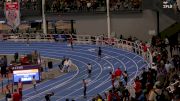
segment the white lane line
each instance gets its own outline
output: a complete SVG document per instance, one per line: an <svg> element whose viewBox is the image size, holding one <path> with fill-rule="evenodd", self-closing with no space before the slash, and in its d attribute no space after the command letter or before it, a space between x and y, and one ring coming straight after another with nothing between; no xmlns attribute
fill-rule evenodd
<svg viewBox="0 0 180 101"><path fill-rule="evenodd" d="M118 60L119 60L119 59L118 58ZM122 63L123 63L123 62L122 61Z"/></svg>
<svg viewBox="0 0 180 101"><path fill-rule="evenodd" d="M116 65L120 62L117 62L113 65Z"/></svg>
<svg viewBox="0 0 180 101"><path fill-rule="evenodd" d="M80 83L82 83L82 81L78 81L78 82L69 87L62 90L63 91L67 89L70 89L75 86L79 84ZM89 75L87 74L85 75L84 75L80 77L77 78L81 78L85 76L87 77ZM98 68L97 68L92 71L94 71L98 70ZM97 75L93 76L90 78L96 77L96 76Z"/></svg>
<svg viewBox="0 0 180 101"><path fill-rule="evenodd" d="M62 83L60 84L62 85L67 83L65 82L68 82L72 80L72 79L76 77L79 72L78 66L77 68L76 66L77 72L71 79L69 79L66 81ZM41 93L36 95L32 97L35 97L39 95L44 92L47 92L53 89L59 88L57 87L60 85L56 85L58 86L55 86L42 92ZM30 98L27 99L23 101L25 101L29 99L30 101Z"/></svg>
<svg viewBox="0 0 180 101"><path fill-rule="evenodd" d="M127 64L131 62L132 61L128 61L124 64Z"/></svg>
<svg viewBox="0 0 180 101"><path fill-rule="evenodd" d="M57 81L55 82L49 84L49 85L42 87L39 89L37 90L40 90L48 87L55 84L60 82L61 81ZM78 61L83 64L86 65L88 65L86 63L75 59L73 59L71 60ZM27 93L24 95L29 95L33 93L34 92L35 92L34 90L33 92ZM77 65L75 63L74 65L77 67ZM52 80L47 80L50 81ZM64 79L66 79L65 77ZM41 85L40 83L39 85ZM33 88L32 86L31 88ZM84 69L84 71L85 71L85 70ZM57 77L56 76L56 78L57 78ZM69 77L68 76L68 78L69 78ZM29 87L29 89L30 89L30 88ZM28 90L28 89L27 88L27 90Z"/></svg>
<svg viewBox="0 0 180 101"><path fill-rule="evenodd" d="M28 100L27 101L32 99L35 98L37 98L35 97L44 93L44 92L48 92L49 91L60 87L64 85L66 82L63 82L63 83L53 87L47 90L45 90L45 91L38 94L34 96L24 100L24 101ZM68 55L80 57L85 59L94 61L95 63L100 64L95 61L91 59L82 57L83 56L71 55L73 54L68 54ZM50 53L52 52L48 52L46 53ZM49 56L53 56L53 55L49 55ZM54 56L58 56L56 55L54 55ZM100 65L99 65L100 67L102 66ZM57 53L60 54L62 53ZM69 79L68 81L70 81ZM63 52L63 54L64 54L64 53ZM66 55L67 55L67 54L66 53ZM102 70L101 69L101 71L102 71ZM79 72L78 71L78 73L79 73ZM100 73L101 73L101 72L100 71ZM97 75L97 77L98 77L98 76ZM72 80L72 79L71 78L71 80ZM67 81L67 83L68 83L68 82Z"/></svg>
<svg viewBox="0 0 180 101"><path fill-rule="evenodd" d="M65 98L70 95L78 91L84 87L82 87L78 89L65 96L61 98L56 100L56 101L60 101L61 99ZM95 80L87 84L89 85L86 86L89 86L93 84L97 81L98 81L96 78ZM106 61L113 67L113 66L109 61L105 60ZM100 80L102 78L101 76ZM114 72L114 67L113 70Z"/></svg>
<svg viewBox="0 0 180 101"><path fill-rule="evenodd" d="M44 50L49 51L49 53L62 52L67 52L76 53L83 54L87 55L87 54L91 56L96 56L97 57L99 56L88 54L90 53L81 53L84 51L84 52L88 52L88 50L81 49L79 48L83 48L87 49L84 47L92 48L91 47L86 46L82 47L79 47L77 50L83 51L81 52L73 51L69 51L68 48L66 48L62 47L61 50L56 50L46 49L40 50L38 46L37 48L41 51L40 52L46 51ZM108 58L112 57L110 58L114 58L120 62L124 65L126 71L126 67L124 63L119 59L115 57L113 57L110 55L103 53L107 59L108 56ZM22 49L25 50L30 49L28 48L26 49ZM78 47L77 45L76 47ZM12 48L14 48L13 46ZM64 50L63 51L63 49L64 49ZM53 51L54 52L52 52L52 51ZM95 52L94 51L94 53L95 53Z"/></svg>

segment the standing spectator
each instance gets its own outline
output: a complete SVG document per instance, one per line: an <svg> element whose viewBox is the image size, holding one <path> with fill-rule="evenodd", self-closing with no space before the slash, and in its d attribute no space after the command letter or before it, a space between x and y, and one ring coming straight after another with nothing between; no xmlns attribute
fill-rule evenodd
<svg viewBox="0 0 180 101"><path fill-rule="evenodd" d="M87 3L87 10L90 11L91 6L91 2L89 0Z"/></svg>
<svg viewBox="0 0 180 101"><path fill-rule="evenodd" d="M130 97L129 99L130 96L130 94L128 90L129 89L124 89L122 92L123 101L129 101Z"/></svg>
<svg viewBox="0 0 180 101"><path fill-rule="evenodd" d="M85 99L86 97L87 86L87 82L84 78L83 81L83 86L84 88L83 93Z"/></svg>
<svg viewBox="0 0 180 101"><path fill-rule="evenodd" d="M18 82L18 90L22 101L22 95L23 83L22 84L21 77Z"/></svg>
<svg viewBox="0 0 180 101"><path fill-rule="evenodd" d="M124 80L126 83L127 86L128 79L128 75L127 71L125 71L124 70L123 75Z"/></svg>
<svg viewBox="0 0 180 101"><path fill-rule="evenodd" d="M148 101L165 101L163 94L162 88L162 84L161 86L160 81L157 81L154 86L154 89L150 91Z"/></svg>
<svg viewBox="0 0 180 101"><path fill-rule="evenodd" d="M142 88L145 88L145 85L147 81L147 73L144 67L143 70L141 77L142 77Z"/></svg>
<svg viewBox="0 0 180 101"><path fill-rule="evenodd" d="M113 89L115 87L114 84L115 79L116 77L114 73L110 72L111 80Z"/></svg>
<svg viewBox="0 0 180 101"><path fill-rule="evenodd" d="M14 89L13 97L13 101L21 101L21 96L17 91L17 89Z"/></svg>
<svg viewBox="0 0 180 101"><path fill-rule="evenodd" d="M107 101L112 101L112 90L109 90L109 92L107 96Z"/></svg>
<svg viewBox="0 0 180 101"><path fill-rule="evenodd" d="M88 77L91 77L92 67L93 66L89 63L88 62L87 69L88 73Z"/></svg>
<svg viewBox="0 0 180 101"><path fill-rule="evenodd" d="M6 87L6 93L5 91L6 95L6 101L12 101L12 98L10 90L8 84Z"/></svg>
<svg viewBox="0 0 180 101"><path fill-rule="evenodd" d="M36 83L37 85L36 81L35 76L33 76L32 80L33 88L35 89L33 90L37 92L36 87Z"/></svg>
<svg viewBox="0 0 180 101"><path fill-rule="evenodd" d="M165 68L168 73L169 71L172 67L172 66L168 60L165 65Z"/></svg>
<svg viewBox="0 0 180 101"><path fill-rule="evenodd" d="M136 78L134 82L135 83L134 86L136 97L137 99L140 95L142 90L142 85L139 79L139 77L136 77Z"/></svg>
<svg viewBox="0 0 180 101"><path fill-rule="evenodd" d="M120 81L120 76L121 78L122 73L121 69L118 67L115 71L115 75L117 80Z"/></svg>

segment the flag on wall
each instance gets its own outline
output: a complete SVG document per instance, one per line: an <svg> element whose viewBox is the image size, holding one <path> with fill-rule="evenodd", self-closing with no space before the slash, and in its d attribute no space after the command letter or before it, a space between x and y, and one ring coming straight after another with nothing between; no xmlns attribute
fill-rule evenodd
<svg viewBox="0 0 180 101"><path fill-rule="evenodd" d="M15 29L20 25L20 7L18 2L6 2L5 11L7 24L12 28Z"/></svg>

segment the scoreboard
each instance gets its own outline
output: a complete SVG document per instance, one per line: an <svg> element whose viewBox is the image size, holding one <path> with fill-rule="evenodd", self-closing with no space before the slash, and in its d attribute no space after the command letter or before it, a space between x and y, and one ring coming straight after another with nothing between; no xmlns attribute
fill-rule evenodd
<svg viewBox="0 0 180 101"><path fill-rule="evenodd" d="M22 82L31 82L34 75L36 80L36 81L40 81L40 76L39 67L41 66L37 65L32 65L34 66L29 65L27 66L17 66L13 67L13 79L14 83L17 83L19 80L20 78Z"/></svg>

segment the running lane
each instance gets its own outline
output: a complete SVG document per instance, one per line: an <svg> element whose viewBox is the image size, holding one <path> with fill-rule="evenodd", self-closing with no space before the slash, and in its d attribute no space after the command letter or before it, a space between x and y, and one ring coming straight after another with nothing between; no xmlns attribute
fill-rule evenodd
<svg viewBox="0 0 180 101"><path fill-rule="evenodd" d="M141 68L145 67L149 66L148 65L144 60L143 58L133 53L128 52L120 49L109 47L102 47L103 53L103 57L100 61L95 54L97 54L96 50L99 46L91 45L76 45L74 46L75 50L73 52L66 44L62 43L61 44L57 43L33 43L29 46L25 46L27 45L22 43L4 42L0 42L0 46L2 46L0 50L0 54L12 54L16 52L20 52L21 54L25 54L30 52L33 50L38 50L41 54L42 56L54 58L61 58L64 56L70 57L75 64L79 67L79 72L75 71L73 71L64 75L54 79L38 85L39 87L39 92L33 97L35 93L32 88L27 90L23 91L23 93L25 96L23 101L28 101L33 100L40 101L44 101L44 97L43 97L47 92L51 92L51 91L55 92L55 96L52 97L52 101L63 101L67 98L74 99L81 101L87 101L86 99L82 99L82 94L83 90L82 85L82 79L84 78L89 80L87 91L88 99L97 94L98 93L102 93L112 86L111 85L111 84L109 76L109 71L113 70L119 67L123 70L127 70L129 75L130 81L141 72ZM87 78L86 64L90 62L93 66L92 76L91 78Z"/></svg>

